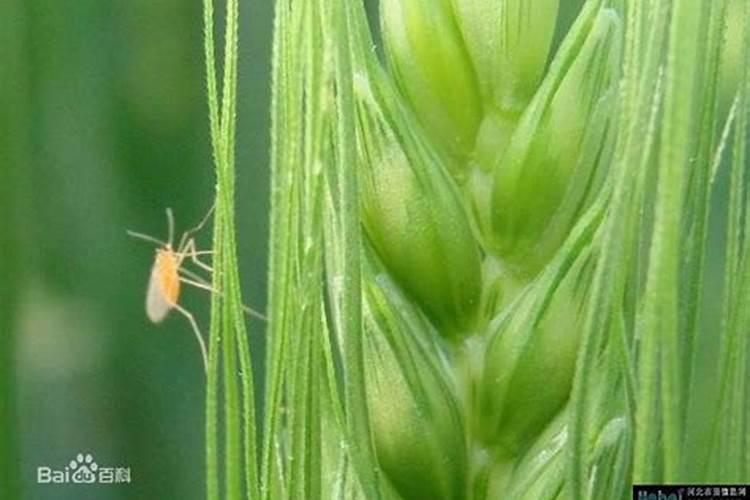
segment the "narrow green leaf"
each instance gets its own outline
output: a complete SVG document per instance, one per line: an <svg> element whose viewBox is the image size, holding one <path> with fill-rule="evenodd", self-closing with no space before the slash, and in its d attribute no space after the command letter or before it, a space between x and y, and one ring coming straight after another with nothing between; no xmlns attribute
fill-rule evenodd
<svg viewBox="0 0 750 500"><path fill-rule="evenodd" d="M282 455L279 451L279 442L283 413L279 410L284 407L283 383L287 370L284 358L290 342L289 335L295 315L288 314L295 287L295 261L299 227L295 223L293 214L298 212L300 190L294 188L299 175L301 150L298 146L302 139L302 124L300 110L303 97L301 88L294 76L298 70L299 58L292 57L297 49L292 35L300 26L292 15L293 1L280 1L276 3L272 68L271 139L271 206L269 276L269 313L266 387L264 404L265 410L264 436L261 479L261 498L265 499L283 497L281 475L283 471Z"/></svg>
<svg viewBox="0 0 750 500"><path fill-rule="evenodd" d="M623 387L629 426L633 427L634 395L634 368L630 359L631 341L620 323L624 320L620 311L628 288L636 284L628 281L632 275L626 271L632 264L633 249L638 243L639 217L656 123L660 110L661 87L658 68L662 57L658 49L666 22L666 10L663 3L652 13L652 23L645 35L641 29L647 12L637 6L629 10L626 25L626 52L622 94L630 98L620 102L619 133L613 167L611 171L612 195L600 236L602 248L594 275L579 354L572 396L570 461L569 468L569 492L575 498L585 498L592 459L589 445L591 438L590 414L597 403L592 390L599 376L597 365L604 339L610 339L619 345ZM651 48L641 57L639 47L643 44L635 39L646 36ZM622 465L629 469L629 463L625 460Z"/></svg>
<svg viewBox="0 0 750 500"><path fill-rule="evenodd" d="M697 146L695 154L695 164L699 167L692 170L686 198L687 206L690 222L686 239L687 245L683 265L686 275L685 279L686 297L682 306L684 319L681 329L686 337L684 355L689 362L685 362L682 376L686 382L682 387L686 390L681 396L683 405L687 406L693 367L696 362L695 344L698 333L702 302L706 247L708 236L708 226L712 197L713 181L713 160L716 149L722 147L723 140L715 135L720 96L718 92L719 69L726 10L726 1L710 1L710 10L706 24L706 64L700 79L705 82L701 98L702 107ZM687 417L687 407L681 410Z"/></svg>
<svg viewBox="0 0 750 500"><path fill-rule="evenodd" d="M697 93L694 76L702 59L696 36L704 9L698 8L693 2L677 1L673 7L665 82L665 108L660 134L663 139L660 144L657 193L655 204L655 216L644 300L643 321L640 337L645 340L654 340L644 345L643 355L650 356L646 346L659 354L658 368L662 417L661 425L664 467L664 480L674 483L677 479L681 456L684 416L680 413L684 407L681 398L685 391L682 387L681 350L678 325L679 285L679 264L681 252L681 231L684 208L684 192L695 125L695 105ZM642 396L649 396L655 380L644 376L640 379L639 392ZM636 462L636 479L641 478L643 463ZM654 443L636 442L637 447L652 446ZM649 398L641 397L640 404L648 405ZM646 433L641 438L648 439L650 434Z"/></svg>
<svg viewBox="0 0 750 500"><path fill-rule="evenodd" d="M207 373L206 396L206 492L208 500L218 500L219 496L218 433L218 397L219 387L218 370L219 358L218 354L219 344L219 337L216 333L220 328L220 319L219 314L211 314L211 320L208 346L209 356ZM221 160L218 100L215 67L213 0L204 0L204 54L205 60L211 143L214 163L216 166ZM222 240L221 234L222 226L215 223L214 230L214 240L213 249L219 249L218 243ZM220 305L220 298L214 293L211 302L211 311L219 311ZM214 269L220 266L222 254L217 251L213 260ZM216 281L217 273L214 277L214 286L220 286Z"/></svg>
<svg viewBox="0 0 750 500"><path fill-rule="evenodd" d="M738 439L737 436L747 436L750 413L748 409L748 366L747 362L750 330L750 316L748 312L750 289L750 219L750 199L747 194L748 175L747 171L748 159L747 151L750 128L750 112L747 107L750 102L750 23L746 22L743 42L744 58L737 100L737 116L733 139L727 218L727 238L725 258L724 306L722 312L721 325L723 333L719 341L719 400L713 427L709 467L713 474L725 481L740 481L747 476L750 463L748 456L749 439ZM745 3L745 15L750 14L750 7Z"/></svg>
<svg viewBox="0 0 750 500"><path fill-rule="evenodd" d="M206 400L206 458L207 498L211 500L220 498L218 446L219 421L223 415L224 439L224 463L225 497L238 500L242 495L242 477L246 478L247 498L257 499L257 477L254 395L251 360L247 338L240 288L235 236L234 210L236 103L239 7L237 0L227 0L226 9L223 87L220 109L218 95L215 58L213 4L211 0L204 1L204 42L211 141L217 181L214 228L213 288L219 291L212 296ZM223 357L223 414L219 410L219 361ZM241 385L238 382L237 367L239 356Z"/></svg>
<svg viewBox="0 0 750 500"><path fill-rule="evenodd" d="M334 259L327 270L334 318L331 323L343 344L343 366L346 383L344 387L349 448L360 483L367 497L375 500L381 497L377 468L370 431L364 379L361 270L360 260L361 240L357 172L356 168L355 129L351 48L353 38L352 5L344 0L329 0L323 12L323 18L328 20L326 44L333 51L330 55L333 63L335 92L332 111L336 119L333 131L333 161L329 167L328 180L334 211L334 239L327 244L328 251L332 252Z"/></svg>

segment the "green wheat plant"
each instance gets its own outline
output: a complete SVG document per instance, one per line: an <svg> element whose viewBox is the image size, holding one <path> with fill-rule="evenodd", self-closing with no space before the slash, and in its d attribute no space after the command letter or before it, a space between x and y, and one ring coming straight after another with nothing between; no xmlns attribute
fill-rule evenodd
<svg viewBox="0 0 750 500"><path fill-rule="evenodd" d="M378 22L371 23L360 0L275 0L272 80L271 222L264 388L255 385L250 344L242 313L233 216L238 0L227 0L222 89L216 76L213 3L204 1L209 114L217 182L214 246L214 287L225 292L213 295L206 411L207 499L626 499L634 482L747 482L750 477L750 206L747 151L750 114L750 24L750 3L744 0L586 0L570 25L558 22L559 0L380 0ZM720 292L709 288L708 269L714 260L723 281ZM710 393L704 426L696 416L707 397L695 391L703 383ZM708 345L718 352L713 359L702 354Z"/></svg>

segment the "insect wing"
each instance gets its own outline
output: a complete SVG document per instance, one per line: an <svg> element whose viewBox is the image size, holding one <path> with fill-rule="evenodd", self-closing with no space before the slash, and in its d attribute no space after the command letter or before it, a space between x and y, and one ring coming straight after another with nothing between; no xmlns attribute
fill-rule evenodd
<svg viewBox="0 0 750 500"><path fill-rule="evenodd" d="M146 302L146 312L149 319L155 323L161 322L168 314L172 307L165 296L160 283L160 276L157 264L155 263L152 269L148 286Z"/></svg>

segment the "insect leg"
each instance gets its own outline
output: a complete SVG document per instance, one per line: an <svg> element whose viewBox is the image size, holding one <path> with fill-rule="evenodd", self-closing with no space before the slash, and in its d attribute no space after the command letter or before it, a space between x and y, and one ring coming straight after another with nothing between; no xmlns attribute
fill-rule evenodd
<svg viewBox="0 0 750 500"><path fill-rule="evenodd" d="M187 318L190 323L200 347L202 357L204 366L204 369L207 375L208 369L208 357L205 343L199 329L197 324L192 314L188 311L178 304L174 304L173 307L184 316Z"/></svg>
<svg viewBox="0 0 750 500"><path fill-rule="evenodd" d="M181 248L189 241L189 237L201 230L205 225L208 221L215 208L216 202L214 201L206 214L200 222L194 227L186 231L183 234L181 238L180 243L177 248Z"/></svg>
<svg viewBox="0 0 750 500"><path fill-rule="evenodd" d="M198 281L192 280L183 276L180 276L179 279L184 283L191 286L205 290L207 290L212 293L217 293L220 295L222 294L216 289L202 281Z"/></svg>
<svg viewBox="0 0 750 500"><path fill-rule="evenodd" d="M180 281L195 287L217 294L224 298L224 294L211 286L201 278L194 275L193 278L198 278L198 280L187 278L183 276L179 276ZM266 316L255 310L241 303L240 306L244 312L250 316L265 321L269 320ZM186 270L182 269L178 272L186 272ZM187 271L187 273L194 274Z"/></svg>
<svg viewBox="0 0 750 500"><path fill-rule="evenodd" d="M241 303L241 307L246 314L257 319L267 322L268 320L267 316L266 316L255 310Z"/></svg>
<svg viewBox="0 0 750 500"><path fill-rule="evenodd" d="M179 253L182 260L186 257L190 257L191 261L201 268L211 273L213 272L213 268L198 258L201 255L209 255L213 254L213 251L200 251L196 250L195 245L195 240L191 238L191 239L186 242L184 246Z"/></svg>
<svg viewBox="0 0 750 500"><path fill-rule="evenodd" d="M179 280L184 283L188 284L195 287L209 291L213 293L219 293L218 291L209 285L202 282L197 281L187 278L183 276L179 276Z"/></svg>
<svg viewBox="0 0 750 500"><path fill-rule="evenodd" d="M213 273L213 267L200 260L197 255L193 253L194 254L189 254L190 257L192 262L199 267L207 271L208 272Z"/></svg>
<svg viewBox="0 0 750 500"><path fill-rule="evenodd" d="M188 278L196 281L206 286L211 286L211 283L206 279L196 273L189 270L183 267L178 268L178 273L182 273Z"/></svg>

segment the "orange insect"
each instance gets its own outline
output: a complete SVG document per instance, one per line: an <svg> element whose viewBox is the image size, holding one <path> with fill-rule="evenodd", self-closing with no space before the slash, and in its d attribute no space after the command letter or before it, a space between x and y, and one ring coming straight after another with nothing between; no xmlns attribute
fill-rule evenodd
<svg viewBox="0 0 750 500"><path fill-rule="evenodd" d="M198 225L182 234L178 247L173 248L174 230L174 219L171 209L167 208L168 234L168 241L164 242L146 234L128 231L130 236L154 243L160 246L156 250L155 260L151 270L146 299L146 314L153 323L158 323L165 319L172 309L176 310L186 317L190 323L200 347L205 370L207 371L208 361L206 346L197 324L192 314L178 303L182 282L211 292L215 292L210 283L198 275L184 268L183 263L186 258L190 258L192 262L205 271L212 273L213 269L201 260L199 256L212 254L212 251L197 251L193 235L202 229L208 220L214 209L213 205ZM253 311L258 316L263 317Z"/></svg>

